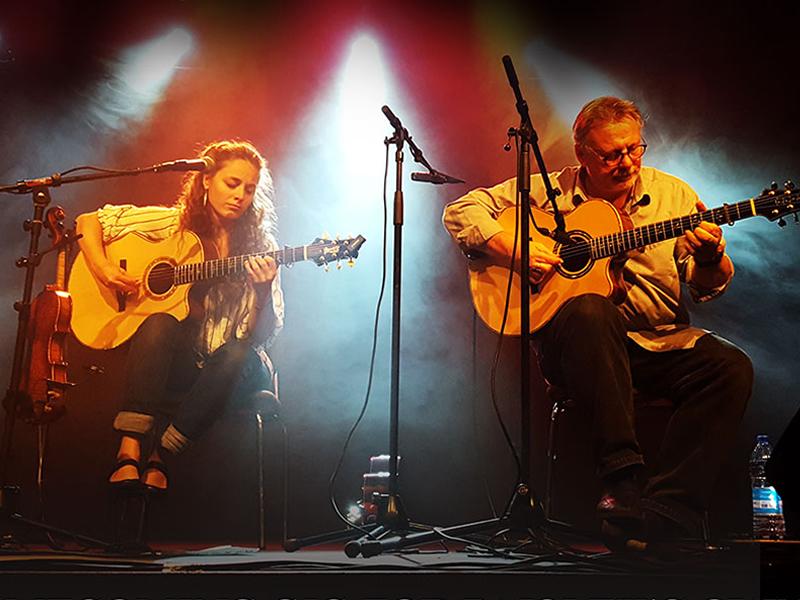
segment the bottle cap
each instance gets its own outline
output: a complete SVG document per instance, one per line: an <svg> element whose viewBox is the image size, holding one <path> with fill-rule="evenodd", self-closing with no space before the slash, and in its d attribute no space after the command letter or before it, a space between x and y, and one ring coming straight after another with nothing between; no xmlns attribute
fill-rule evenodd
<svg viewBox="0 0 800 600"><path fill-rule="evenodd" d="M759 442L763 442L768 441L768 435L764 434L760 434L756 436L756 441Z"/></svg>

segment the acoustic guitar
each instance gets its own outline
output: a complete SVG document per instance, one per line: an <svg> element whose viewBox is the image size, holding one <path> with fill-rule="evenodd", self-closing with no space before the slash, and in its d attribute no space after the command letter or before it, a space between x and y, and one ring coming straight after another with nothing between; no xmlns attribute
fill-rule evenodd
<svg viewBox="0 0 800 600"><path fill-rule="evenodd" d="M565 217L567 238L561 242L539 232L533 223L530 228L531 240L542 244L564 260L543 283L531 286L530 318L531 334L546 325L564 303L579 295L591 293L610 298L619 304L625 297L625 287L619 279L623 260L616 260L632 250L678 237L705 221L721 225L732 225L737 221L759 215L785 226L784 216L792 213L798 222L798 190L788 181L782 191L774 184L757 197L706 211L638 227L625 229L626 222L610 203L603 201L591 201L583 203ZM474 256L469 263L470 288L474 306L481 320L496 333L500 331L505 310L509 276L511 280L507 317L504 334L521 335L520 278L516 270L511 274L508 265L498 265L481 256ZM556 228L553 215L532 206L535 224L551 233ZM518 212L511 206L499 215L498 222L506 231L514 233Z"/></svg>
<svg viewBox="0 0 800 600"><path fill-rule="evenodd" d="M326 240L318 238L308 245L222 258L204 259L207 253L200 238L192 232L184 231L162 241L151 241L137 233L128 234L106 245L105 249L108 259L141 280L139 294L125 295L103 285L94 277L82 252L78 254L71 270L68 286L73 305L71 325L74 335L82 344L95 349L111 349L128 340L148 316L155 313L167 313L183 321L190 313L190 287L196 282L208 281L244 273L246 259L256 256L273 258L281 266L307 260L323 266L343 260L354 261L365 240L362 236L340 240Z"/></svg>

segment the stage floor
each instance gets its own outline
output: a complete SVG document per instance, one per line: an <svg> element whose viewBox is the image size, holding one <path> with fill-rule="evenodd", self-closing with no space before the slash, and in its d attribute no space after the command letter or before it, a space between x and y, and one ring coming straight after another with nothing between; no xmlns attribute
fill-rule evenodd
<svg viewBox="0 0 800 600"><path fill-rule="evenodd" d="M588 550L572 553L490 555L479 549L432 549L388 553L368 558L348 558L341 547L334 546L290 552L275 549L261 550L236 546L194 547L158 546L152 555L122 556L96 552L60 552L19 549L0 552L0 600L30 598L86 598L276 599L449 599L686 598L729 598L796 597L800 586L795 575L800 564L799 543L748 543L734 542L717 549L674 556L668 560L647 556L623 556Z"/></svg>

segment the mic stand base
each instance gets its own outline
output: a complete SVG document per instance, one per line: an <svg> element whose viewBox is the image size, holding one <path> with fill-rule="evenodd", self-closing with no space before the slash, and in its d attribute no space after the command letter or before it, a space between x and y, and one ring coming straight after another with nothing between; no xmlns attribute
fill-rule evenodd
<svg viewBox="0 0 800 600"><path fill-rule="evenodd" d="M372 548L378 541L375 536L393 532L401 532L406 533L410 531L409 522L399 495L385 494L374 494L373 497L378 507L377 525L376 530L371 531L369 535L365 535L356 540L349 541L345 547L345 554L353 559L362 553L365 558L374 554L368 554L366 548Z"/></svg>
<svg viewBox="0 0 800 600"><path fill-rule="evenodd" d="M105 549L109 549L112 545L104 541L79 534L38 521L26 518L15 511L13 500L19 495L20 490L18 486L7 485L0 488L0 525L4 529L0 549L9 549L18 548L20 544L12 533L6 529L6 525L19 524L50 534L55 534L79 542L85 546Z"/></svg>
<svg viewBox="0 0 800 600"><path fill-rule="evenodd" d="M56 534L61 537L71 539L82 544L84 546L107 550L114 546L107 542L79 534L24 517L17 513L12 513L4 517L13 523L17 523L51 534ZM4 539L10 540L14 540L13 536L4 536ZM13 545L19 545L14 541L9 541Z"/></svg>
<svg viewBox="0 0 800 600"><path fill-rule="evenodd" d="M510 506L505 515L496 518L451 526L415 533L411 533L378 539L366 539L350 542L350 551L346 548L347 556L354 557L361 553L365 558L375 556L385 552L422 545L483 531L509 532L527 535L530 531L541 527L545 522L544 512L540 503L532 498L529 487L524 483L518 485Z"/></svg>
<svg viewBox="0 0 800 600"><path fill-rule="evenodd" d="M374 494L374 500L378 508L377 518L375 522L360 525L347 529L310 536L303 538L291 538L284 541L283 548L288 552L293 552L302 548L306 547L335 542L347 541L344 550L346 555L352 559L362 553L362 548L379 537L391 532L401 531L405 532L421 530L418 526L409 524L401 499L398 495L391 496L387 494Z"/></svg>

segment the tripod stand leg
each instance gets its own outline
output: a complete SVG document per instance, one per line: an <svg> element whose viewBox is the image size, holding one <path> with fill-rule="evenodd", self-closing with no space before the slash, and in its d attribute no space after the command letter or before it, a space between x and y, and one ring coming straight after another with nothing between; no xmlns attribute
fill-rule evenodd
<svg viewBox="0 0 800 600"><path fill-rule="evenodd" d="M402 536L394 536L377 540L360 540L351 542L353 555L348 552L348 556L355 557L360 553L366 558L380 554L385 551L390 551L435 542L449 536L458 536L472 533L496 526L507 521L507 516L446 528L438 528L434 530L414 533ZM345 551L349 551L346 546Z"/></svg>
<svg viewBox="0 0 800 600"><path fill-rule="evenodd" d="M83 543L89 546L101 548L109 548L111 544L91 537L78 534L60 528L45 524L41 522L26 518L16 513L9 515L10 520L52 533Z"/></svg>
<svg viewBox="0 0 800 600"><path fill-rule="evenodd" d="M302 548L330 542L349 540L363 535L365 529L369 531L371 535L378 535L383 532L378 530L378 526L374 524L370 524L357 529L353 528L311 536L303 538L295 538L289 539L284 542L284 549L288 552L293 552Z"/></svg>
<svg viewBox="0 0 800 600"><path fill-rule="evenodd" d="M540 503L531 496L530 489L525 483L519 483L515 495L507 512L501 517L444 528L438 528L428 531L390 536L383 539L373 539L363 538L349 543L345 549L348 556L354 557L361 553L365 558L380 554L385 551L391 551L409 547L418 546L452 537L456 537L494 528L505 527L512 531L527 532L540 526L543 521L543 511Z"/></svg>
<svg viewBox="0 0 800 600"><path fill-rule="evenodd" d="M346 555L350 558L356 558L362 551L363 545L371 541L377 541L372 537L383 535L388 529L382 525L378 525L370 532L370 536L362 536L357 540L353 540L347 543L344 550Z"/></svg>

